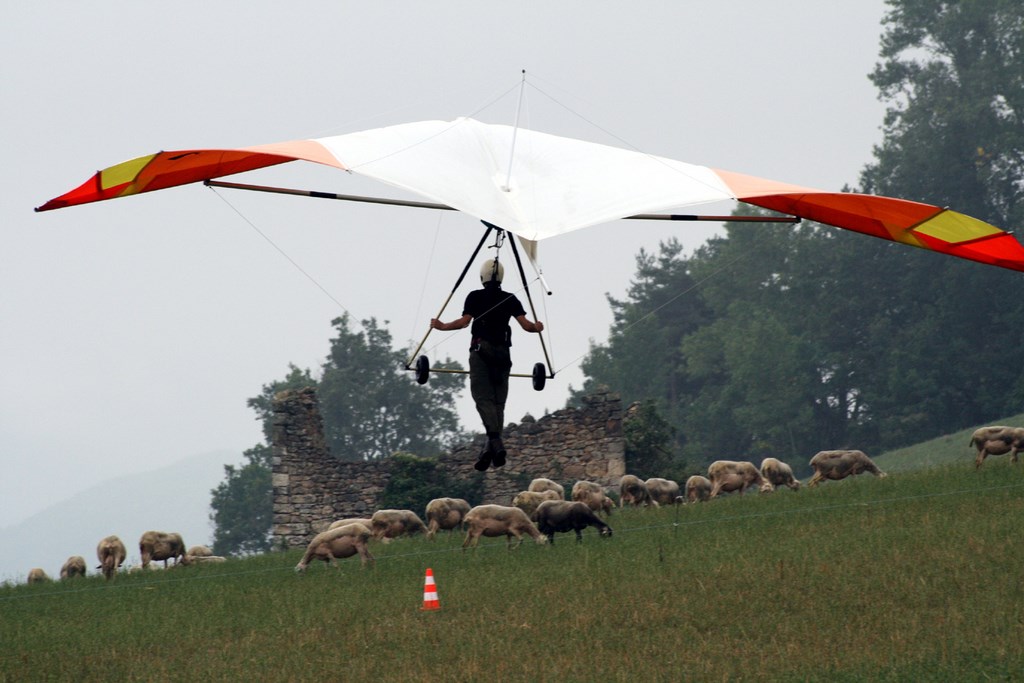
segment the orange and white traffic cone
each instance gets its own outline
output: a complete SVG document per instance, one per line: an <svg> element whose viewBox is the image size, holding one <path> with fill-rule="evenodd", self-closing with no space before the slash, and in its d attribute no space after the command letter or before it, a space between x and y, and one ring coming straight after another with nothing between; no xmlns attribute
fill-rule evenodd
<svg viewBox="0 0 1024 683"><path fill-rule="evenodd" d="M431 568L426 568L423 603L421 610L427 611L432 610L439 610L440 606L434 577Z"/></svg>

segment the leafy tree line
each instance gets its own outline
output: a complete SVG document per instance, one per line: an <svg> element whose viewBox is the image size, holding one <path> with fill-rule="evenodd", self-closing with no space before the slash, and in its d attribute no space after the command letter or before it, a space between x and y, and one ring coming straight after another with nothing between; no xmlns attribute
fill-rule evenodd
<svg viewBox="0 0 1024 683"><path fill-rule="evenodd" d="M662 244L657 254L639 253L635 278L623 299L608 298L614 314L608 343L592 348L583 364L586 391L594 384L608 384L629 400L650 400L674 431L674 462L696 469L717 458L778 456L799 465L820 448L858 447L870 452L904 445L1020 411L1024 398L1024 351L1018 330L1024 322L1024 278L1017 273L913 249L809 222L793 227L733 223L689 257L675 240ZM1006 228L1024 223L1024 3L997 0L947 3L894 0L884 22L880 63L871 76L887 106L883 141L861 174L859 191L911 198L951 207Z"/></svg>

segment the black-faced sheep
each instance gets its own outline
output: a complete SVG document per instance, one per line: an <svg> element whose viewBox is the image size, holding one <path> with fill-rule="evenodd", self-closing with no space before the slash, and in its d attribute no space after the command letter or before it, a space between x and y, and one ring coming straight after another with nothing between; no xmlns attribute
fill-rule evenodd
<svg viewBox="0 0 1024 683"><path fill-rule="evenodd" d="M817 486L822 480L840 480L847 477L869 472L879 477L888 476L879 469L865 453L859 450L832 450L818 452L810 461L810 465L815 469L814 474L808 483L809 487Z"/></svg>
<svg viewBox="0 0 1024 683"><path fill-rule="evenodd" d="M592 526L598 529L601 537L611 537L612 529L603 521L584 503L576 501L544 501L537 509L536 514L538 531L547 536L550 543L554 544L554 533L575 531L577 542L581 542L583 529Z"/></svg>
<svg viewBox="0 0 1024 683"><path fill-rule="evenodd" d="M98 567L106 579L111 579L124 562L127 556L126 549L122 541L114 534L103 539L98 543L97 550L97 556L100 563Z"/></svg>
<svg viewBox="0 0 1024 683"><path fill-rule="evenodd" d="M521 544L523 534L529 535L539 544L546 543L546 538L520 508L490 504L473 507L464 519L467 532L462 548L477 546L480 536L493 537L506 536L509 550ZM515 537L515 545L512 544Z"/></svg>
<svg viewBox="0 0 1024 683"><path fill-rule="evenodd" d="M648 507L646 506L652 506L657 507L658 505L652 498L645 483L636 476L627 474L622 476L620 480L620 507L624 507L627 505Z"/></svg>
<svg viewBox="0 0 1024 683"><path fill-rule="evenodd" d="M331 565L335 559L342 559L358 554L361 559L361 565L365 566L368 562L372 565L375 561L367 546L372 535L369 527L359 523L352 523L317 534L308 545L305 554L295 568L296 572L303 572L311 561L319 559Z"/></svg>
<svg viewBox="0 0 1024 683"><path fill-rule="evenodd" d="M374 538L378 540L389 540L404 535L412 535L418 533L425 533L427 529L422 520L410 510L386 509L377 511L372 515L370 527Z"/></svg>
<svg viewBox="0 0 1024 683"><path fill-rule="evenodd" d="M722 492L733 492L744 493L750 488L756 485L761 492L771 491L771 486L763 477L755 465L746 461L734 461L720 460L712 463L708 471L708 477L712 484L711 498L715 498Z"/></svg>
<svg viewBox="0 0 1024 683"><path fill-rule="evenodd" d="M425 515L427 526L427 538L433 540L438 530L445 530L450 531L461 527L465 516L471 508L470 504L465 499L445 497L431 500L425 508Z"/></svg>
<svg viewBox="0 0 1024 683"><path fill-rule="evenodd" d="M86 564L84 558L78 555L69 557L63 565L60 571L60 578L63 580L86 575Z"/></svg>
<svg viewBox="0 0 1024 683"><path fill-rule="evenodd" d="M185 544L180 534L156 531L147 531L140 537L139 546L143 569L147 568L152 561L162 561L166 569L168 560L174 559L176 564L182 563L187 564Z"/></svg>
<svg viewBox="0 0 1024 683"><path fill-rule="evenodd" d="M785 486L793 490L799 490L801 485L795 477L791 468L789 465L775 458L764 458L761 464L760 471L765 480L771 485L772 489L779 486Z"/></svg>

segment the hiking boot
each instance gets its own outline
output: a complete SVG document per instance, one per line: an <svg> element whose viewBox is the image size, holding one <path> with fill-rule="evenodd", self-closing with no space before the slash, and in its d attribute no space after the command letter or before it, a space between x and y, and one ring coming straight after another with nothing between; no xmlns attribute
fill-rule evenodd
<svg viewBox="0 0 1024 683"><path fill-rule="evenodd" d="M486 471L492 462L492 453L487 449L486 449L480 453L477 462L473 465L476 470L481 472Z"/></svg>
<svg viewBox="0 0 1024 683"><path fill-rule="evenodd" d="M497 468L503 466L506 462L507 453L500 437L496 437L489 440L488 445L488 450L491 454L493 467Z"/></svg>

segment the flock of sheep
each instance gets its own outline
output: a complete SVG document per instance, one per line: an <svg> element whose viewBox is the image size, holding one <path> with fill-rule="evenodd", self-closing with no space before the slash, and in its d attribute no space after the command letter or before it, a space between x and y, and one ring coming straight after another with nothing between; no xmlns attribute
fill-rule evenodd
<svg viewBox="0 0 1024 683"><path fill-rule="evenodd" d="M564 487L548 478L533 479L527 490L514 495L511 506L488 504L472 507L465 499L435 498L425 508L425 522L412 510L380 509L370 517L338 520L313 538L295 569L301 573L314 559L327 562L359 555L363 565L375 561L368 548L371 540L386 542L401 536L422 533L432 540L439 530L466 529L462 548L476 547L481 537L506 537L508 548L517 547L526 535L538 543L554 542L555 533L574 532L579 543L584 529L594 526L602 537L611 537L612 529L599 515L610 515L616 504L602 485L587 481L576 481L566 501ZM767 493L782 485L797 490L801 486L789 465L775 458L765 458L759 468L747 461L718 460L709 465L707 476L691 475L682 489L677 482L661 478L642 479L626 474L619 481L619 506L653 506L703 502L729 492L743 493L754 487ZM175 565L225 561L203 546L195 546L187 550L180 534L148 531L139 540L143 570L153 561L174 560ZM807 486L814 486L825 480L837 480L868 472L880 477L887 476L860 450L832 450L819 452L809 461L814 473ZM1010 453L1016 463L1018 451L1024 449L1024 428L996 426L980 428L973 433L970 444L978 449L975 467L980 467L986 456ZM126 559L125 546L116 535L102 539L97 546L98 568L110 580ZM82 556L71 556L60 570L61 580L85 575L87 567ZM40 567L29 572L28 583L51 580Z"/></svg>
<svg viewBox="0 0 1024 683"><path fill-rule="evenodd" d="M176 564L188 565L203 562L224 562L226 558L214 555L207 546L194 546L186 551L184 542L180 534L155 531L147 531L140 538L139 545L142 564L140 569L147 569L152 561L163 561L165 569L172 558ZM127 556L126 547L118 536L112 535L101 540L97 546L98 568L107 580L112 579L125 561ZM68 558L60 570L60 580L66 580L86 575L86 562L82 556L76 555ZM49 582L50 578L42 568L37 567L30 570L27 581L29 584Z"/></svg>
<svg viewBox="0 0 1024 683"><path fill-rule="evenodd" d="M532 481L527 490L514 495L511 506L488 504L472 507L466 500L455 498L438 498L429 502L425 511L426 523L412 510L381 509L370 517L338 520L313 538L295 569L301 573L315 559L331 564L335 560L359 555L363 565L375 561L368 547L371 540L387 541L405 535L424 533L432 539L439 530L466 529L462 548L475 547L481 537L506 537L508 548L517 547L527 535L538 543L553 542L557 533L574 532L579 543L584 529L594 526L602 537L611 537L612 529L599 515L609 516L615 504L604 487L594 482L577 481L570 492L571 500L566 500L564 486L549 479L539 478ZM742 493L755 486L762 492L772 491L778 486L801 488L789 466L775 458L766 458L759 469L751 462L721 460L710 464L707 477L698 475L690 477L682 491L676 482L661 478L641 479L633 475L624 475L619 481L619 506L646 506L669 505L705 501L727 492ZM810 460L815 472L808 486L816 486L821 480L837 480L868 471L880 477L886 476L861 450L821 451Z"/></svg>

